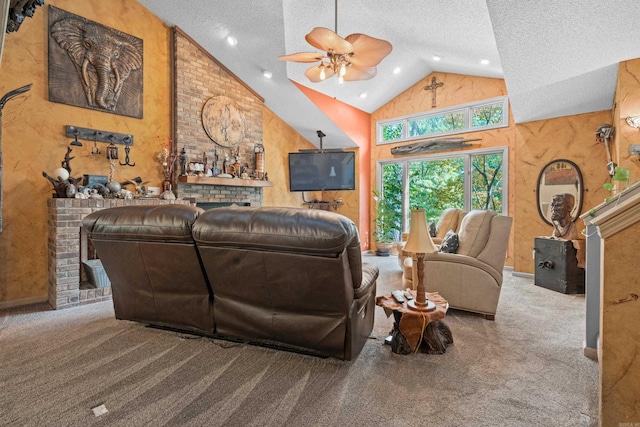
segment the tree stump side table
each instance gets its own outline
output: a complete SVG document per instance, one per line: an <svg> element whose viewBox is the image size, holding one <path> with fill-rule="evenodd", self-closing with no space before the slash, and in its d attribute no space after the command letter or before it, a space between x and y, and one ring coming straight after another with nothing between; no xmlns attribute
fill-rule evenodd
<svg viewBox="0 0 640 427"><path fill-rule="evenodd" d="M430 354L442 354L446 352L446 347L453 343L452 333L448 327L442 320L446 315L448 308L448 302L437 293L427 293L427 299L435 304L436 308L430 311L416 311L408 308L406 303L399 304L391 294L376 297L376 304L384 309L387 317L394 316L394 324L391 332L392 340L391 345L393 353L408 354L418 350ZM408 290L413 295L415 299L415 291Z"/></svg>

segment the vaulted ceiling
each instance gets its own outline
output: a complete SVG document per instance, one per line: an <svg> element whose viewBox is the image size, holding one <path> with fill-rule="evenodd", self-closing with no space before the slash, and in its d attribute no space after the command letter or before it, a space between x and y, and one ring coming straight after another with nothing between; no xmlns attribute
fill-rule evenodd
<svg viewBox="0 0 640 427"><path fill-rule="evenodd" d="M170 26L178 26L265 99L265 105L311 142L317 143L316 130L321 129L327 136L323 141L325 148L354 146L354 142L294 85L294 81L362 110L371 113L432 72L445 72L505 79L515 121L519 123L610 109L613 102L619 62L640 57L640 9L635 0L550 0L524 1L502 0L339 0L337 11L337 33L343 37L353 33L362 33L389 41L394 49L377 68L377 74L373 79L339 84L335 78L319 83L310 83L303 73L311 65L278 61L280 55L317 50L306 42L304 36L316 26L336 30L335 0L137 0ZM228 36L236 37L238 44L231 47L226 40ZM264 78L263 71L271 71L271 79Z"/></svg>

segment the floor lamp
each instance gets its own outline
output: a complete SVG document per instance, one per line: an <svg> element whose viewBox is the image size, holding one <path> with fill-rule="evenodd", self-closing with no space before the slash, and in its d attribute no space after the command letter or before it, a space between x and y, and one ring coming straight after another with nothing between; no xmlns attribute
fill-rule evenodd
<svg viewBox="0 0 640 427"><path fill-rule="evenodd" d="M424 282L424 262L425 254L438 252L427 229L425 209L417 209L411 211L411 225L409 235L405 246L404 251L416 254L417 261L416 263L418 284L416 290L416 298L408 302L408 307L413 310L422 311L432 310L435 306L433 303L426 300L426 292Z"/></svg>

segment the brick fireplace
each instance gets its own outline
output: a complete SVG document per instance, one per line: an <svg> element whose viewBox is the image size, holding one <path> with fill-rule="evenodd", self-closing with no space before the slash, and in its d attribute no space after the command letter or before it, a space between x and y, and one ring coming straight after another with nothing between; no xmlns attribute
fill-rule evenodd
<svg viewBox="0 0 640 427"><path fill-rule="evenodd" d="M129 200L115 199L95 200L52 198L47 201L48 207L48 302L54 309L58 309L111 299L111 287L95 288L81 287L81 224L84 217L96 211L117 206L164 204L174 203L179 204L190 204L189 201L182 200L138 199Z"/></svg>
<svg viewBox="0 0 640 427"><path fill-rule="evenodd" d="M48 302L55 309L69 307L111 299L111 287L94 288L82 281L82 262L86 260L86 247L82 246L81 227L83 218L96 211L117 206L172 204L209 204L203 208L234 204L241 206L262 206L262 188L271 186L271 182L249 180L185 176L179 178L178 192L179 200L164 200L155 198L126 200L120 199L73 199L53 198L48 200Z"/></svg>

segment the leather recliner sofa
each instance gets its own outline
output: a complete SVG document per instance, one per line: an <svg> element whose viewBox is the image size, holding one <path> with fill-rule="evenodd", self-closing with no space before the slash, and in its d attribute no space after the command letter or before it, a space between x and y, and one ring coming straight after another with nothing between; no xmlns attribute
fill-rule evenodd
<svg viewBox="0 0 640 427"><path fill-rule="evenodd" d="M362 263L359 238L355 224L344 216L327 211L293 208L224 207L205 211L197 207L178 205L117 207L98 211L84 218L83 226L96 249L111 283L116 318L129 320L217 337L284 348L316 355L351 360L359 354L373 327L378 268Z"/></svg>

